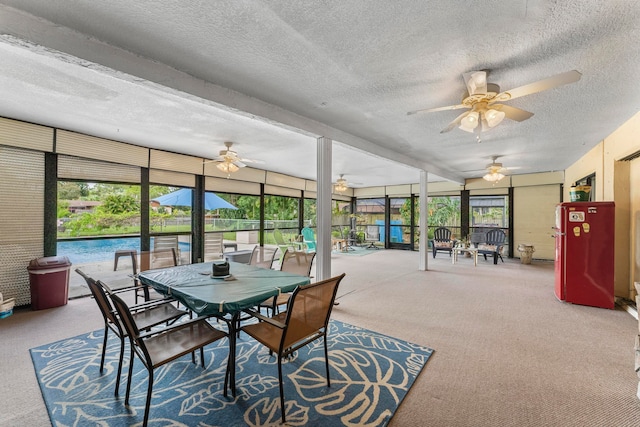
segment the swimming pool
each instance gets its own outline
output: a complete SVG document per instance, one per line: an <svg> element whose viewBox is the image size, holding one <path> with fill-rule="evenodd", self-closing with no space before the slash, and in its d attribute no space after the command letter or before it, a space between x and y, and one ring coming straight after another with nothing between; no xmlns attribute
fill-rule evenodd
<svg viewBox="0 0 640 427"><path fill-rule="evenodd" d="M140 239L137 237L119 238L86 240L69 240L57 242L57 256L67 256L73 265L78 264L97 262L113 261L114 257L115 251L119 250L130 249L140 251ZM190 251L190 244L187 242L179 242L179 247L181 252ZM153 236L151 239L151 247L153 247Z"/></svg>

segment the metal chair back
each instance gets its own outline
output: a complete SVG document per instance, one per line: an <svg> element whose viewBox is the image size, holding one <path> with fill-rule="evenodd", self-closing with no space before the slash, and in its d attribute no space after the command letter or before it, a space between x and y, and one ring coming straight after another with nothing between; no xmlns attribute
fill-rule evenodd
<svg viewBox="0 0 640 427"><path fill-rule="evenodd" d="M250 259L249 264L254 266L267 269L271 269L278 248L267 247L256 245L253 250Z"/></svg>

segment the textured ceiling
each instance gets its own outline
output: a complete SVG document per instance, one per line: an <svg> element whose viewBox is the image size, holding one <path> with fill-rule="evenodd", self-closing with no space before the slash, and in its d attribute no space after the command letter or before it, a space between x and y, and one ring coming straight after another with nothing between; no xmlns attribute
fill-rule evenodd
<svg viewBox="0 0 640 427"><path fill-rule="evenodd" d="M429 171L429 181L454 180L481 176L493 155L515 174L563 170L640 110L640 86L637 78L640 67L640 6L635 0L513 1L494 0L304 1L234 1L180 2L173 0L113 0L106 2L86 0L0 0L0 115L132 143L211 158L230 140L241 156L265 161L263 168L315 180L316 138L323 135L337 142L333 154L333 173L361 186L418 182L420 168ZM440 133L462 110L406 115L408 111L458 104L466 88L461 74L474 70L488 70L488 81L508 90L574 69L583 73L579 82L512 100L507 104L535 113L525 122L506 121L477 138L458 129Z"/></svg>

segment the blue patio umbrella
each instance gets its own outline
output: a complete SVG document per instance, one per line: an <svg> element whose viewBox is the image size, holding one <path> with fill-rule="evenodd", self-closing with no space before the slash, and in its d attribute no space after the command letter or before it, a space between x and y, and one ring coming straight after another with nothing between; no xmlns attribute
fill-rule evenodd
<svg viewBox="0 0 640 427"><path fill-rule="evenodd" d="M188 188L182 188L178 190L168 194L158 197L152 200L164 206L183 206L192 207L192 196L193 190ZM237 209L237 208L214 193L209 192L205 192L205 210L226 209Z"/></svg>

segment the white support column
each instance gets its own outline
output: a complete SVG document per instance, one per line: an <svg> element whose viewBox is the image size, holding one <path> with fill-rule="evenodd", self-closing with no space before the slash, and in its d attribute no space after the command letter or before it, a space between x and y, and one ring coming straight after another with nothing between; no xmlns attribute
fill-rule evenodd
<svg viewBox="0 0 640 427"><path fill-rule="evenodd" d="M428 176L427 171L422 170L420 173L420 183L419 206L420 211L419 226L420 233L419 248L419 270L428 271L428 258L429 254L428 247L428 184L427 180Z"/></svg>
<svg viewBox="0 0 640 427"><path fill-rule="evenodd" d="M321 137L317 139L317 203L316 208L317 220L316 241L317 239L316 268L316 281L324 280L331 277L331 231L332 213L331 209L332 177L332 140L325 137Z"/></svg>

